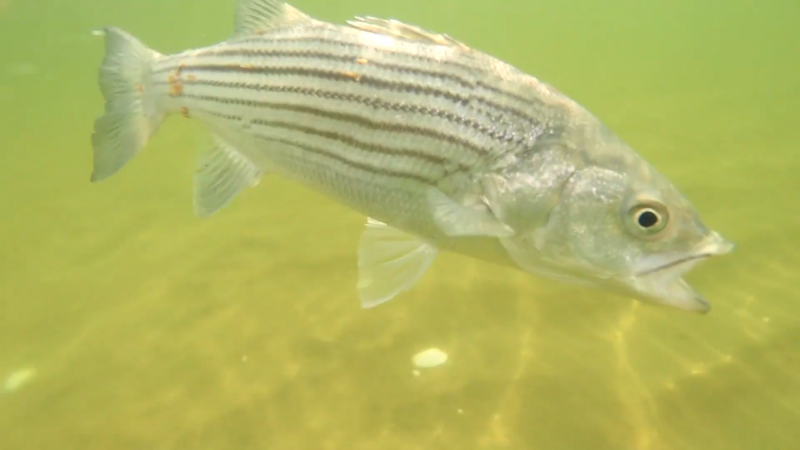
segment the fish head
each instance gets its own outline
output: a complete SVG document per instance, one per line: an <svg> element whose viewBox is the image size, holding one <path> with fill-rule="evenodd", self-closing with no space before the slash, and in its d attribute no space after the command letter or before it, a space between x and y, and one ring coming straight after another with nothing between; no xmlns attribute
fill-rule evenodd
<svg viewBox="0 0 800 450"><path fill-rule="evenodd" d="M700 261L732 251L734 244L706 226L693 206L677 189L662 176L651 168L647 186L640 179L629 179L628 189L617 210L619 226L625 233L621 243L623 250L618 257L622 266L614 281L634 294L646 300L694 312L706 313L711 309L710 303L684 280L683 276Z"/></svg>
<svg viewBox="0 0 800 450"><path fill-rule="evenodd" d="M565 159L573 161L573 169L560 185L542 223L534 227L515 227L521 232L504 243L512 259L531 272L542 272L603 287L643 301L665 305L692 312L708 312L711 305L682 278L698 261L731 252L733 244L705 225L693 205L673 184L623 142L608 132L603 132L602 139L593 141L594 147L575 156L575 151L562 153ZM515 196L520 199L527 194L520 190ZM540 195L531 191L529 196Z"/></svg>

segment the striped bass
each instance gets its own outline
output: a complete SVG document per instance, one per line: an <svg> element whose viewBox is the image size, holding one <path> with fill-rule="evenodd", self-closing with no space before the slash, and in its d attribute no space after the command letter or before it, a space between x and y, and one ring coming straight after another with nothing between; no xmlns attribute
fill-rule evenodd
<svg viewBox="0 0 800 450"><path fill-rule="evenodd" d="M197 216L210 216L268 173L276 173L309 187L369 217L358 248L358 292L363 307L376 306L413 287L441 251L450 251L523 270L537 276L608 290L639 300L696 312L707 312L711 305L681 278L697 261L730 252L734 245L704 225L690 202L662 175L582 106L542 81L450 37L394 20L358 16L342 26L319 21L287 4L273 0L239 0L236 9L234 34L222 43L164 56L117 27L104 28L106 52L99 73L99 84L105 100L105 113L96 120L92 140L94 151L93 183L114 175L143 148L166 116L178 114L201 121L214 136L214 144L202 152L194 179L194 205Z"/></svg>

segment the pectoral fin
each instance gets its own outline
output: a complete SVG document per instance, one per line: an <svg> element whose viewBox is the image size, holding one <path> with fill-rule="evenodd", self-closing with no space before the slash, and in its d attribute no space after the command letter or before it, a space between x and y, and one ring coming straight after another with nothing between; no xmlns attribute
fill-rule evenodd
<svg viewBox="0 0 800 450"><path fill-rule="evenodd" d="M194 176L194 205L196 215L203 217L210 216L228 203L245 188L256 185L260 179L262 172L254 163L228 143L218 136L214 136L215 145L201 154L198 163L198 168Z"/></svg>
<svg viewBox="0 0 800 450"><path fill-rule="evenodd" d="M440 230L449 236L476 236L507 237L513 235L515 231L499 220L487 207L477 208L464 206L455 202L438 189L432 187L428 194L428 199L433 212L433 218Z"/></svg>
<svg viewBox="0 0 800 450"><path fill-rule="evenodd" d="M438 250L430 244L414 236L390 227L384 223L369 218L365 229L361 236L359 248L359 274L358 289L362 307L371 308L388 301L398 294L411 288L427 270L438 254Z"/></svg>

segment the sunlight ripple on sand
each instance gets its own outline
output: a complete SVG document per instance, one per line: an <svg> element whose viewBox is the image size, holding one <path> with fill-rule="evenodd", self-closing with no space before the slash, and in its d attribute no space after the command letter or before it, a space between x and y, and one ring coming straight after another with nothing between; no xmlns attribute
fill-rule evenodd
<svg viewBox="0 0 800 450"><path fill-rule="evenodd" d="M35 378L37 374L37 370L32 367L26 367L11 373L5 380L3 386L3 393L12 393L17 391L23 387Z"/></svg>

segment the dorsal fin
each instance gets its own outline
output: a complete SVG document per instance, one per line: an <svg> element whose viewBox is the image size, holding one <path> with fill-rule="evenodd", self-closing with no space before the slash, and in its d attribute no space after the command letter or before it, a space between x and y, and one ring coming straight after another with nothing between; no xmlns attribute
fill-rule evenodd
<svg viewBox="0 0 800 450"><path fill-rule="evenodd" d="M358 16L352 20L348 21L348 25L361 30L379 34L382 34L409 40L413 40L448 46L456 46L468 50L468 46L445 34L440 34L425 30L419 27L401 22L394 19L384 19L368 16L364 17Z"/></svg>
<svg viewBox="0 0 800 450"><path fill-rule="evenodd" d="M310 21L311 17L284 2L279 0L238 0L236 8L234 35L238 36L254 34L294 22L305 21Z"/></svg>

